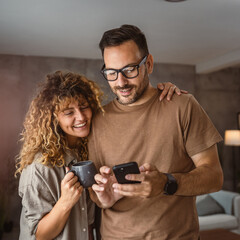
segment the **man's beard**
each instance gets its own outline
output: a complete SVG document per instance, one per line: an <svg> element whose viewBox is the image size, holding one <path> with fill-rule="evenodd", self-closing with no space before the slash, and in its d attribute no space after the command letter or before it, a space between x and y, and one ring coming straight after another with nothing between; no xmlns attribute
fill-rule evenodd
<svg viewBox="0 0 240 240"><path fill-rule="evenodd" d="M128 105L133 103L140 99L142 95L143 95L147 88L149 84L149 80L147 74L147 70L145 73L143 82L137 87L137 85L131 84L126 84L125 86L121 87L118 86L114 87L114 93L117 97L118 102L123 105ZM131 91L135 89L135 91L133 95L128 101L123 101L124 97L126 99L130 96L123 97L119 92L119 96L117 93L117 91L122 90L128 90L126 89L131 89Z"/></svg>

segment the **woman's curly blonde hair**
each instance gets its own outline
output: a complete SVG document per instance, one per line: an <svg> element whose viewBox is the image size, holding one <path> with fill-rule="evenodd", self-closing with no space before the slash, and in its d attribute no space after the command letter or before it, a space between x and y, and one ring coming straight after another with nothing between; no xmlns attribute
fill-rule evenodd
<svg viewBox="0 0 240 240"><path fill-rule="evenodd" d="M65 134L61 129L58 123L57 114L74 99L81 103L82 96L86 99L90 106L94 115L99 108L102 112L103 110L101 104L101 98L103 94L96 83L79 74L68 72L57 71L53 74L47 75L46 80L41 85L40 91L31 103L25 118L23 131L21 140L23 143L19 156L17 158L17 170L15 174L21 173L24 168L32 163L37 152L41 152L42 156L41 163L45 165L54 167L55 166L62 167L65 163L64 156L68 147L66 140ZM76 149L73 149L81 160L86 160L88 156L87 147L87 138L79 138L79 142Z"/></svg>

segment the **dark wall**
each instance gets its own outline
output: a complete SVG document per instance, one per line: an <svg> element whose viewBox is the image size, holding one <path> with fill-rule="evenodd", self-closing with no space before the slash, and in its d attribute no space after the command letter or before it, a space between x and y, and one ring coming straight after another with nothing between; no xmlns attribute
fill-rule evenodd
<svg viewBox="0 0 240 240"><path fill-rule="evenodd" d="M230 68L225 70L219 71L211 74L201 75L196 75L196 91L195 95L198 100L202 106L206 111L220 133L224 137L224 130L236 129L238 128L237 123L237 112L240 112L240 68ZM219 153L224 172L224 188L231 190L233 189L233 166L232 162L233 158L233 150L237 166L236 172L239 172L240 168L240 161L239 151L240 147L225 146L223 141L218 145L219 149Z"/></svg>
<svg viewBox="0 0 240 240"><path fill-rule="evenodd" d="M68 70L84 74L90 79L95 80L103 90L107 97L104 101L104 103L108 102L113 96L106 81L100 76L99 71L102 66L102 60L96 60L75 59L65 58L16 56L5 55L0 55L0 80L1 84L0 93L0 108L1 106L0 125L0 150L1 154L0 159L0 187L3 186L5 193L9 198L8 205L9 215L18 225L21 205L17 192L18 179L14 179L13 175L15 170L14 164L15 158L19 150L18 138L22 128L22 123L30 101L34 93L39 81L43 80L46 74L59 70ZM154 72L151 76L151 81L154 86L159 82L171 81L181 88L192 92L206 111L223 137L225 129L237 129L236 113L240 111L240 73L239 69L229 69L206 75L196 75L194 66L171 64L155 64L154 68ZM224 188L232 191L231 151L221 143L219 146L219 152L225 176Z"/></svg>

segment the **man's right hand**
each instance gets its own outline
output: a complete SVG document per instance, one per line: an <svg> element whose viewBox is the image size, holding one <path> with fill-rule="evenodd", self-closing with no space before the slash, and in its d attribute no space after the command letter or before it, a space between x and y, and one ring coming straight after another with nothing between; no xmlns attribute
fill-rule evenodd
<svg viewBox="0 0 240 240"><path fill-rule="evenodd" d="M104 208L109 208L113 206L117 201L123 197L123 196L113 191L112 185L117 182L116 178L115 177L112 173L110 168L106 166L104 166L100 168L100 174L96 174L95 177L96 184L93 185L92 188L93 191L90 190L90 194L91 198L99 207Z"/></svg>

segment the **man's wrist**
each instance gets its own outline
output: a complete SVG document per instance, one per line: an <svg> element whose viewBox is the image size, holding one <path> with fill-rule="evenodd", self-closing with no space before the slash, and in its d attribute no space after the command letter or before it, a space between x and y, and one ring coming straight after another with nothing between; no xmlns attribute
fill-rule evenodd
<svg viewBox="0 0 240 240"><path fill-rule="evenodd" d="M178 184L176 179L172 174L168 173L163 173L166 175L167 179L167 181L164 187L164 194L167 195L171 195L175 194L178 188Z"/></svg>

